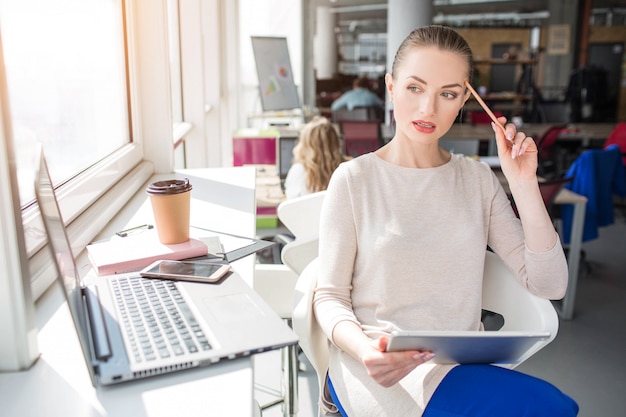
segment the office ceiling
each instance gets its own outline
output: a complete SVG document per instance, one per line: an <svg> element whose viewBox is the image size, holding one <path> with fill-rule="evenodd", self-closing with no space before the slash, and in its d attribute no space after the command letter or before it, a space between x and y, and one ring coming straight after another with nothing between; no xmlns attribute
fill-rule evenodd
<svg viewBox="0 0 626 417"><path fill-rule="evenodd" d="M480 19L483 24L489 24L489 21L512 22L527 21L529 25L534 25L538 21L546 18L548 11L547 0L433 0L435 19L449 18L453 16L460 17L454 22L445 22L449 24L461 25L470 23L471 15L483 15ZM375 26L386 24L387 0L315 0L318 5L330 7L339 17L339 21L347 25L351 21L366 21ZM611 9L619 11L622 15L626 13L626 0L592 0L592 9Z"/></svg>

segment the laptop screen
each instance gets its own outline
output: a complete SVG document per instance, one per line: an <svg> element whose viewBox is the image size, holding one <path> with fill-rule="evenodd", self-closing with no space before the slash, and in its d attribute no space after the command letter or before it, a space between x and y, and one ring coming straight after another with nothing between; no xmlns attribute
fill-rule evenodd
<svg viewBox="0 0 626 417"><path fill-rule="evenodd" d="M293 161L293 150L297 143L298 138L295 136L279 136L279 166L278 168L280 179L283 180L285 179Z"/></svg>
<svg viewBox="0 0 626 417"><path fill-rule="evenodd" d="M34 185L36 198L42 217L45 229L47 233L49 246L57 268L58 278L61 282L82 347L83 353L88 356L91 351L86 337L88 333L87 320L82 300L82 294L80 280L71 248L64 225L52 182L49 173L41 145L37 153L39 153ZM92 379L94 378L91 365L91 357L85 357Z"/></svg>

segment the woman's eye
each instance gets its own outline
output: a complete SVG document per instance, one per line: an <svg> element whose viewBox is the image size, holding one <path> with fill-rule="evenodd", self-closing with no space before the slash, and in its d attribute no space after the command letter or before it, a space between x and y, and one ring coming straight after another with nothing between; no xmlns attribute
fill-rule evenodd
<svg viewBox="0 0 626 417"><path fill-rule="evenodd" d="M408 90L412 92L416 92L420 91L420 88L416 86L410 86L409 85Z"/></svg>
<svg viewBox="0 0 626 417"><path fill-rule="evenodd" d="M450 92L445 92L441 94L446 98L451 99L455 99L457 96L457 94Z"/></svg>

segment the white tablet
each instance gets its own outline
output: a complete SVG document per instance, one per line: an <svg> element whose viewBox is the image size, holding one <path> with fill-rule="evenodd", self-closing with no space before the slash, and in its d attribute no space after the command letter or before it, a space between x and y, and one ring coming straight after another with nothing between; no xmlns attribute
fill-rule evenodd
<svg viewBox="0 0 626 417"><path fill-rule="evenodd" d="M436 355L432 362L441 363L480 364L513 364L518 363L522 355L535 344L550 337L549 332L534 333L515 331L424 331L402 332L398 331L392 333L387 351L419 350L432 352Z"/></svg>

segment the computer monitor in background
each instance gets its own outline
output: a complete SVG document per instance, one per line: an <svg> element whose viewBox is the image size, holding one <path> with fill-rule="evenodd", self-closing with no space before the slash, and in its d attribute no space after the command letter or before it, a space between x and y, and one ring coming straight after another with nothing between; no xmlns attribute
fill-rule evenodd
<svg viewBox="0 0 626 417"><path fill-rule="evenodd" d="M278 162L278 171L281 181L284 181L291 166L293 161L293 150L297 142L298 137L294 135L290 135L284 136L280 135L279 139Z"/></svg>

